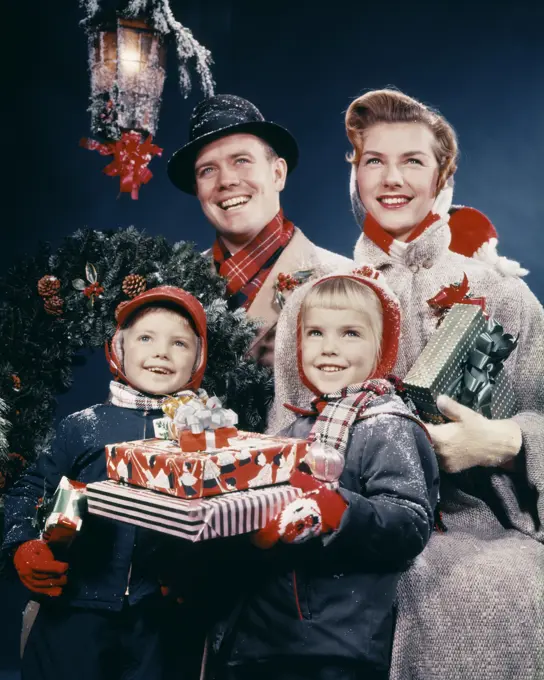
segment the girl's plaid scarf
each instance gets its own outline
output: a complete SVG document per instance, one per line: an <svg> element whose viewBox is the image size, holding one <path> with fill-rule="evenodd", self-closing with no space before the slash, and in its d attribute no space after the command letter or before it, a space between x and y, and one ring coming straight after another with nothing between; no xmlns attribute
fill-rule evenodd
<svg viewBox="0 0 544 680"><path fill-rule="evenodd" d="M308 439L311 442L318 440L340 451L340 453L345 454L351 426L364 417L366 410L375 400L384 395L395 395L395 387L386 379L372 379L359 384L350 385L336 392L319 397L312 402L313 410L310 414L317 415L316 420Z"/></svg>
<svg viewBox="0 0 544 680"><path fill-rule="evenodd" d="M316 421L308 438L310 443L316 440L335 448L343 455L345 455L351 426L363 418L366 410L375 400L386 394L395 395L397 391L395 385L388 380L382 379L372 379L359 384L351 385L337 392L319 397L312 402L313 411L306 414L317 415ZM439 498L434 515L434 529L440 532L446 532L447 528L443 522Z"/></svg>
<svg viewBox="0 0 544 680"><path fill-rule="evenodd" d="M112 380L110 383L110 389L108 401L115 406L140 410L151 411L160 411L163 403L172 396L175 397L180 396L185 393L190 394L194 394L187 390L181 391L172 395L157 396L153 397L142 393L127 385Z"/></svg>
<svg viewBox="0 0 544 680"><path fill-rule="evenodd" d="M232 255L228 250L220 237L215 240L212 250L214 262L217 272L227 280L228 307L233 310L241 307L247 309L257 294L273 266L291 239L294 233L294 225L283 216L281 209L273 220L244 248Z"/></svg>

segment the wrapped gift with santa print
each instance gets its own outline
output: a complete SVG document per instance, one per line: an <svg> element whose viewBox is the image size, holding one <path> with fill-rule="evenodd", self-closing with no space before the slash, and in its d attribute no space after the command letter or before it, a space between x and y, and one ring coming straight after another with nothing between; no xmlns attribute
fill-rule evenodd
<svg viewBox="0 0 544 680"><path fill-rule="evenodd" d="M266 526L287 505L305 493L303 487L287 483L278 483L265 486L260 485L273 479L273 464L265 461L272 460L261 451L255 457L260 460L261 473L253 481L251 488L213 496L187 499L159 493L159 489L146 489L109 480L88 484L87 489L89 513L175 536L191 542L198 542L218 538L224 538L256 531ZM308 448L303 460L317 480L328 489L337 489L344 464L343 456L338 451L315 440ZM251 468L253 457L249 455L242 458L245 468ZM251 435L241 435L249 443Z"/></svg>
<svg viewBox="0 0 544 680"><path fill-rule="evenodd" d="M286 483L306 454L307 441L291 438L270 436L239 431L235 437L229 438L228 445L223 447L211 446L204 451L188 452L181 449L178 442L159 438L114 444L106 446L107 472L109 479L157 491L180 498L193 499L218 495L236 491Z"/></svg>
<svg viewBox="0 0 544 680"><path fill-rule="evenodd" d="M108 445L106 449L107 471L109 479L157 491L184 499L195 499L244 490L286 483L306 454L307 442L303 440L237 431L237 415L229 409L223 408L218 397L209 397L202 389L196 393L189 392L168 399L162 407L166 417L154 422L156 438Z"/></svg>
<svg viewBox="0 0 544 680"><path fill-rule="evenodd" d="M200 389L196 394L187 392L167 400L163 406L166 417L154 422L156 438L113 444L106 447L108 481L89 484L87 488L90 513L176 536L194 542L243 534L261 529L289 503L304 492L289 481L302 462L306 469L330 488L336 488L344 465L343 457L337 450L329 451L321 442L244 432L236 430L237 415L223 407L217 398L210 398Z"/></svg>
<svg viewBox="0 0 544 680"><path fill-rule="evenodd" d="M511 418L516 412L516 402L510 380L503 365L517 345L517 340L503 330L502 326L484 313L481 305L474 303L474 299L467 298L466 302L452 304L426 346L403 381L403 385L407 395L414 403L421 418L430 423L442 423L447 421L436 406L436 399L441 394L446 394L462 404L492 419Z"/></svg>

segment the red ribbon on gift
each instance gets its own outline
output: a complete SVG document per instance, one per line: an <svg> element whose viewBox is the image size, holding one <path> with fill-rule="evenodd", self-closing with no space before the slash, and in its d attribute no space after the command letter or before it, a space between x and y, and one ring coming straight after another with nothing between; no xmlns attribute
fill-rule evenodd
<svg viewBox="0 0 544 680"><path fill-rule="evenodd" d="M151 179L154 174L146 167L155 155L162 156L163 149L153 144L151 134L143 143L141 134L135 131L123 132L120 140L113 142L101 143L97 141L84 138L80 141L80 145L84 148L98 151L102 156L113 155L115 159L102 170L107 176L120 176L120 192L125 193L130 193L133 200L137 200L140 187Z"/></svg>
<svg viewBox="0 0 544 680"><path fill-rule="evenodd" d="M75 536L78 530L78 525L74 520L61 516L55 524L43 534L44 540L49 543L60 544L67 544L71 542Z"/></svg>
<svg viewBox="0 0 544 680"><path fill-rule="evenodd" d="M43 532L43 539L50 544L60 544L69 545L80 530L83 516L86 510L86 484L81 482L62 477L52 500L49 514L45 521L45 526Z"/></svg>
<svg viewBox="0 0 544 680"><path fill-rule="evenodd" d="M216 448L221 448L229 446L229 439L237 436L238 430L234 427L222 427L215 430L206 430L198 434L194 434L189 430L182 430L179 434L179 444L183 452L189 453L202 452L211 447ZM208 442L211 435L213 441L209 443Z"/></svg>
<svg viewBox="0 0 544 680"><path fill-rule="evenodd" d="M439 312L449 310L455 304L470 304L480 306L484 312L485 310L486 301L485 297L471 297L468 295L469 289L469 282L465 272L461 284L454 284L442 288L437 295L426 301L433 310Z"/></svg>

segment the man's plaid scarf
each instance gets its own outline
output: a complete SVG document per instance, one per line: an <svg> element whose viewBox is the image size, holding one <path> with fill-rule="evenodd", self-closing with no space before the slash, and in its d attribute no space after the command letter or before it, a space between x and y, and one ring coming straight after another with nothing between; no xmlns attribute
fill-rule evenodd
<svg viewBox="0 0 544 680"><path fill-rule="evenodd" d="M110 391L108 401L115 406L140 410L151 411L156 411L161 410L163 403L172 396L176 397L188 391L185 390L172 395L157 396L153 397L144 394L125 384L111 380L110 385Z"/></svg>
<svg viewBox="0 0 544 680"><path fill-rule="evenodd" d="M365 380L363 383L350 385L336 392L319 397L312 402L314 413L318 414L314 425L308 439L310 443L316 440L335 448L344 455L346 451L351 426L362 418L369 405L380 397L387 394L395 395L395 388L389 381L382 379Z"/></svg>
<svg viewBox="0 0 544 680"><path fill-rule="evenodd" d="M294 233L294 225L283 216L282 209L273 220L245 247L233 255L229 252L219 235L214 243L212 250L215 267L219 275L227 279L228 307L233 310L241 307L247 309L257 294L273 266L291 239Z"/></svg>

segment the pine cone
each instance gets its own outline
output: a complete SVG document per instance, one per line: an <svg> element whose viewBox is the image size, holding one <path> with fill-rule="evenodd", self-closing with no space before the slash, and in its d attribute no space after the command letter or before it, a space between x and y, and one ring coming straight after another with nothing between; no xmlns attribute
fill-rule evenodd
<svg viewBox="0 0 544 680"><path fill-rule="evenodd" d="M52 275L44 275L38 282L37 287L39 295L44 298L48 298L56 295L60 288L61 284L58 278Z"/></svg>
<svg viewBox="0 0 544 680"><path fill-rule="evenodd" d="M125 277L122 284L122 290L128 297L133 298L142 293L146 290L147 284L146 278L141 275L137 274L130 274Z"/></svg>
<svg viewBox="0 0 544 680"><path fill-rule="evenodd" d="M63 299L56 295L46 298L44 302L44 308L46 313L54 316L58 316L62 315L63 311Z"/></svg>

